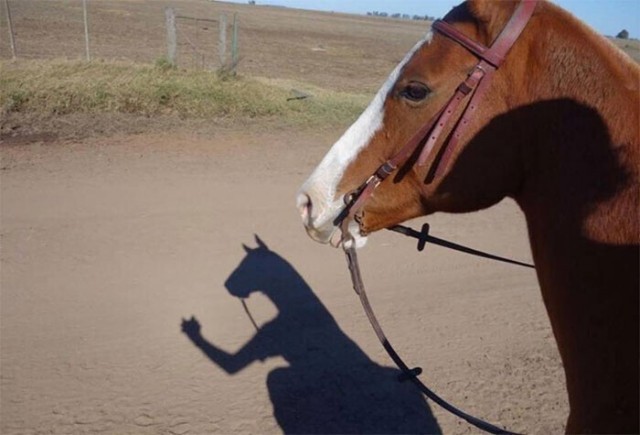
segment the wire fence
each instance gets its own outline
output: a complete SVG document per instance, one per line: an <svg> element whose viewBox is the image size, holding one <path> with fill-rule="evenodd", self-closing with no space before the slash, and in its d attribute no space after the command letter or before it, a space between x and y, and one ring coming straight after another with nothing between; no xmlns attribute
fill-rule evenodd
<svg viewBox="0 0 640 435"><path fill-rule="evenodd" d="M326 89L357 93L361 92L372 93L378 89L381 77L386 77L404 55L424 34L428 25L421 21L383 19L361 15L332 13L262 5L203 0L86 0L90 56L92 61L113 60L150 64L168 57L166 9L173 8L176 16L176 64L182 68L204 68L217 71L223 64L221 58L225 59L228 65L239 62L236 70L239 75L310 84ZM0 60L10 60L12 56L5 5L10 8L18 59L86 59L86 45L83 0L0 0ZM220 22L222 14L226 17L227 25L224 57L220 55ZM237 47L235 61L233 57L234 17L237 13Z"/></svg>
<svg viewBox="0 0 640 435"><path fill-rule="evenodd" d="M152 62L162 59L181 67L190 68L233 71L239 60L238 47L238 16L233 13L219 13L215 10L205 11L207 4L203 2L198 9L190 8L187 14L180 9L180 2L154 2L152 6L138 4L143 2L131 2L84 0L56 1L33 0L0 0L0 59L48 59L55 58L132 60L138 62Z"/></svg>
<svg viewBox="0 0 640 435"><path fill-rule="evenodd" d="M176 15L173 8L165 9L167 33L167 60L173 64L177 64L179 58L183 65L188 63L192 68L209 69L215 69L229 71L234 71L239 59L237 50L238 26L237 14L233 15L230 31L227 15L221 14L218 19L199 18L183 15ZM226 37L231 32L231 38Z"/></svg>

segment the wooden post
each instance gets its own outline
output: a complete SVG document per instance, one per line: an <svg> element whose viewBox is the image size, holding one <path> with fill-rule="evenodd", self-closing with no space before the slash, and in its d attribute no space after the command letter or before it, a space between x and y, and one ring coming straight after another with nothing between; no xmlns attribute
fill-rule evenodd
<svg viewBox="0 0 640 435"><path fill-rule="evenodd" d="M219 52L220 68L223 69L226 67L226 46L227 24L227 19L226 15L222 14L221 13L219 23L219 42L218 46Z"/></svg>
<svg viewBox="0 0 640 435"><path fill-rule="evenodd" d="M175 12L173 8L166 8L165 11L166 24L167 36L167 59L170 64L176 66L177 50L177 40L176 23Z"/></svg>
<svg viewBox="0 0 640 435"><path fill-rule="evenodd" d="M239 60L238 55L238 25L237 14L234 14L233 23L232 47L232 68L234 75Z"/></svg>
<svg viewBox="0 0 640 435"><path fill-rule="evenodd" d="M8 1L10 0L6 0L4 1L5 5L5 9L7 18L9 37L12 53L12 58L16 60L17 54L16 45L15 40L11 17L10 9Z"/></svg>
<svg viewBox="0 0 640 435"><path fill-rule="evenodd" d="M194 60L195 68L199 68L201 59L203 56L197 50L200 44L199 43L199 22L198 18L195 18L195 41L194 56ZM202 67L204 70L204 61Z"/></svg>
<svg viewBox="0 0 640 435"><path fill-rule="evenodd" d="M83 0L83 14L84 20L85 40L86 60L89 61L91 60L90 52L89 37L88 17L87 12L87 0Z"/></svg>
<svg viewBox="0 0 640 435"><path fill-rule="evenodd" d="M199 46L199 22L198 18L195 18L195 42L196 46Z"/></svg>

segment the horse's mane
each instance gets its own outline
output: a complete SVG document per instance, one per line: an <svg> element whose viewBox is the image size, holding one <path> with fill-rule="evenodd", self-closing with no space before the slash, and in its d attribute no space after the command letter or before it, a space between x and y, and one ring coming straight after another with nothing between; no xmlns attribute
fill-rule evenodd
<svg viewBox="0 0 640 435"><path fill-rule="evenodd" d="M607 37L598 33L592 28L577 18L571 13L563 9L551 1L542 1L540 7L549 10L551 15L555 15L564 23L564 27L577 31L578 35L588 41L589 45L600 53L606 58L611 57L616 61L616 65L625 67L635 72L636 76L640 73L640 66L634 60L618 47ZM638 81L636 80L634 89L638 90Z"/></svg>
<svg viewBox="0 0 640 435"><path fill-rule="evenodd" d="M543 40L553 41L557 44L556 36L560 36L564 39L571 39L579 45L586 57L590 51L598 56L598 61L605 61L607 70L615 73L618 79L628 81L631 77L631 89L637 90L639 86L640 66L608 38L600 34L574 16L551 1L544 0L539 2L535 15L542 16L551 23L536 38ZM518 2L513 1L509 2L505 1L493 2L483 0L469 0L467 7L468 12L481 24L485 45L489 45L503 29L506 22L510 17Z"/></svg>

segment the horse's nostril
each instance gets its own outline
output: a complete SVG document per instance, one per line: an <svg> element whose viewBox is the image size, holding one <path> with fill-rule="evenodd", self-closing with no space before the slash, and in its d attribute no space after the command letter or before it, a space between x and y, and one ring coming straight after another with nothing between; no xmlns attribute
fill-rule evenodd
<svg viewBox="0 0 640 435"><path fill-rule="evenodd" d="M310 196L304 193L300 193L297 198L297 206L300 214L302 218L305 223L310 219L312 206L312 202Z"/></svg>

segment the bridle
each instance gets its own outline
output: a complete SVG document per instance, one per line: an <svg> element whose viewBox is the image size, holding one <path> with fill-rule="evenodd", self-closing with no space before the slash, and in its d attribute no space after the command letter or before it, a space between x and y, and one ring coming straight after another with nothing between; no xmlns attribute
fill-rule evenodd
<svg viewBox="0 0 640 435"><path fill-rule="evenodd" d="M480 59L441 110L427 123L416 132L400 151L382 165L359 187L345 196L345 207L333 224L341 229L341 243L346 256L354 289L357 293L378 338L389 355L402 372L400 380L410 380L428 397L450 412L482 430L496 434L510 434L511 432L467 414L442 399L417 378L423 369L418 368L410 369L391 346L376 318L367 297L358 262L354 238L349 229L350 222L354 221L361 226L363 207L379 185L399 168L406 164L412 156L418 155L417 166L424 166L434 151L436 144L464 101L468 101L453 127L452 132L444 143L435 164L435 178L443 176L466 128L477 111L483 98L487 91L496 71L503 63L509 51L523 31L533 14L538 0L521 0L509 21L491 46L487 47L474 41L446 22L437 19L432 25L432 29L462 46Z"/></svg>
<svg viewBox="0 0 640 435"><path fill-rule="evenodd" d="M406 164L411 157L419 153L417 164L420 168L426 164L440 138L463 102L467 102L450 135L443 145L441 155L435 164L435 177L439 178L443 176L459 144L461 137L480 106L481 102L487 91L496 71L503 63L507 54L526 26L539 0L521 0L514 13L491 47L486 47L474 41L443 20L436 20L432 25L432 29L457 43L480 59L467 77L457 88L445 105L423 126L414 134L401 150L383 164L359 187L345 196L345 207L333 223L343 231L343 242L352 241L348 229L349 221L358 221L362 220L359 214L377 187L400 167Z"/></svg>

